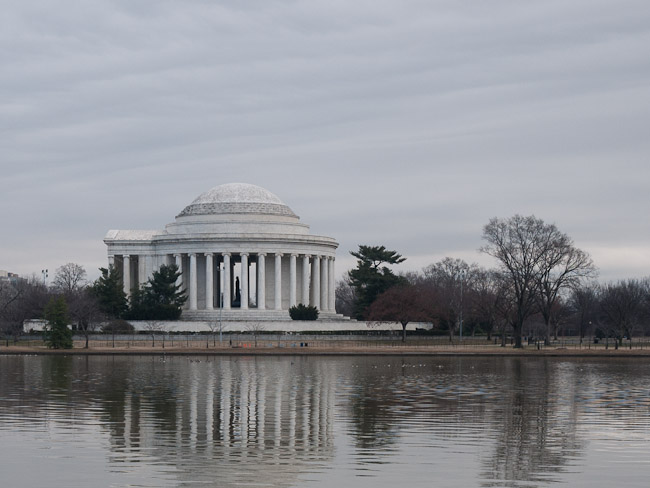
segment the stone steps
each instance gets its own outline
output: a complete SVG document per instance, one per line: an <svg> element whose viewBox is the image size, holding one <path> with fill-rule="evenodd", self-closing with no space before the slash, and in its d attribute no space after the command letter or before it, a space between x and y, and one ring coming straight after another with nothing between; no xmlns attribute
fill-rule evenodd
<svg viewBox="0 0 650 488"><path fill-rule="evenodd" d="M225 310L221 313L218 308L213 310L193 310L195 311L184 310L181 316L181 320L195 320L206 321L221 320L225 322L236 321L284 321L291 320L288 310L261 310L251 309L243 310L235 309ZM350 321L350 318L333 312L320 312L318 321Z"/></svg>

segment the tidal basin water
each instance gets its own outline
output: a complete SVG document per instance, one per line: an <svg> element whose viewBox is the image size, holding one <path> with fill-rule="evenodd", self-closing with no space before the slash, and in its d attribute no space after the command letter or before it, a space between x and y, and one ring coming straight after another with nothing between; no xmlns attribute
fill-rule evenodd
<svg viewBox="0 0 650 488"><path fill-rule="evenodd" d="M233 487L472 487L546 487L561 483L573 487L650 487L650 361L643 359L352 357L300 357L0 356L0 485L4 487L198 486Z"/></svg>

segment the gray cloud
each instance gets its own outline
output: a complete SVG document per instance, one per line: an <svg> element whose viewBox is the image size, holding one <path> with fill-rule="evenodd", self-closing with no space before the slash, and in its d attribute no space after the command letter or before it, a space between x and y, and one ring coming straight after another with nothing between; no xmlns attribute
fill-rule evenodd
<svg viewBox="0 0 650 488"><path fill-rule="evenodd" d="M643 1L572 0L541 2L374 1L329 1L187 2L155 1L70 2L3 2L0 23L0 130L2 185L0 209L3 225L0 267L24 274L76 260L92 270L106 261L102 237L108 228L161 228L198 194L219 183L243 181L265 186L286 201L317 233L335 236L341 243L341 257L360 243L383 243L400 251L416 265L448 254L479 259L481 227L492 217L532 213L557 225L597 258L604 278L647 275L650 264L650 232L647 223L650 140L650 67L646 51L650 41L650 7Z"/></svg>

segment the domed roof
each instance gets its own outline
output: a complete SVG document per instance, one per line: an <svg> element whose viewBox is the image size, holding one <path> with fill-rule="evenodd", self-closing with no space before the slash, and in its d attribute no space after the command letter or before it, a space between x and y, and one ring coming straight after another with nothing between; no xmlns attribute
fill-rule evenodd
<svg viewBox="0 0 650 488"><path fill-rule="evenodd" d="M193 215L228 214L253 213L258 214L296 216L293 211L274 194L263 188L255 185L242 183L230 183L217 186L201 194L179 214L179 217Z"/></svg>
<svg viewBox="0 0 650 488"><path fill-rule="evenodd" d="M192 204L221 203L268 203L284 205L284 203L274 194L263 188L255 185L243 183L230 183L217 186L203 193L192 202Z"/></svg>

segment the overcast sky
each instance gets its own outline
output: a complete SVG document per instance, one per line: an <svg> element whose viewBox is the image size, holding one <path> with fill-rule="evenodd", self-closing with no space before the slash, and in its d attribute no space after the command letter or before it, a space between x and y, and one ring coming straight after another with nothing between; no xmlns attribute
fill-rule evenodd
<svg viewBox="0 0 650 488"><path fill-rule="evenodd" d="M557 226L593 257L603 280L650 275L650 3L646 0L515 0L197 1L128 0L100 1L0 0L0 268L26 275L73 261L84 265L93 279L106 263L105 232L110 229L161 229L199 194L221 183L245 182L263 186L285 201L315 233L338 239L337 275L355 264L349 252L361 244L383 244L408 258L398 269L414 270L450 255L490 266L491 259L478 253L483 227L491 217L533 214Z"/></svg>

